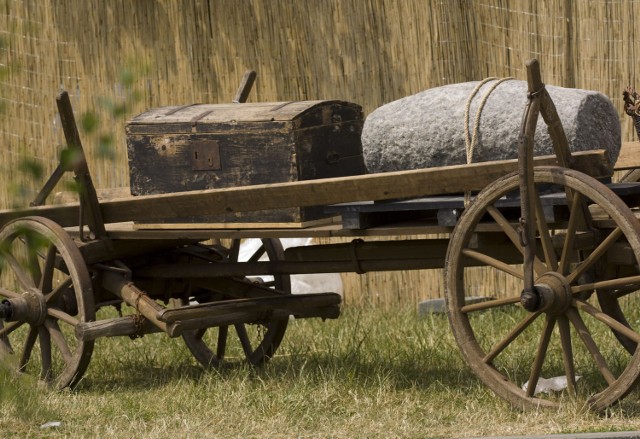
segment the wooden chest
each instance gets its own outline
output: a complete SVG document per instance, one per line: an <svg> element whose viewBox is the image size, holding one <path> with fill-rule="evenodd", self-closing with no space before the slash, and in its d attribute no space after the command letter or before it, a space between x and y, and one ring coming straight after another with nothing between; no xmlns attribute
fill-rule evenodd
<svg viewBox="0 0 640 439"><path fill-rule="evenodd" d="M163 107L152 109L130 120L126 127L131 193L135 195L154 194L304 180L363 174L365 169L360 138L364 116L359 105L341 101L299 101L295 102L196 105ZM215 224L244 222L265 225L283 223L303 225L327 217L320 206L316 207L229 214L225 216L205 217L185 212L185 217L175 219L170 223Z"/></svg>

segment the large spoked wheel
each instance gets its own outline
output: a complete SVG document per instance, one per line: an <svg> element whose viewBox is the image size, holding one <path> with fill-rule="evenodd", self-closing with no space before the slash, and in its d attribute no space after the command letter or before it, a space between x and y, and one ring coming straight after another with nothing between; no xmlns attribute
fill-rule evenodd
<svg viewBox="0 0 640 439"><path fill-rule="evenodd" d="M640 334L627 323L637 320L640 303L636 294L620 295L618 291L636 291L640 286L636 269L640 256L640 225L630 210L613 192L593 178L564 168L535 168L536 204L537 256L534 262L534 284L541 299L538 304L520 303L524 277L522 236L515 224L518 218L507 218L506 210L501 210L506 194L518 192L518 175L509 175L488 186L464 213L452 234L445 265L446 298L452 330L465 360L477 376L497 394L519 407L536 406L557 407L566 399L583 400L595 410L602 410L626 395L637 382L640 374L640 353L629 349L640 340ZM538 194L551 187L559 192L568 194L569 207L562 216L551 219ZM610 277L610 249L621 245L626 248L628 272L618 277ZM594 229L585 222L583 206L603 218L608 225ZM546 392L537 392L546 387Z"/></svg>
<svg viewBox="0 0 640 439"><path fill-rule="evenodd" d="M91 279L79 249L66 232L55 223L45 218L28 217L8 223L0 232L0 297L17 305L14 309L14 317L4 322L0 320L0 353L6 358L13 358L20 371L33 374L59 389L77 384L88 366L93 348L93 341L82 341L76 337L75 328L78 323L92 321L95 317Z"/></svg>
<svg viewBox="0 0 640 439"><path fill-rule="evenodd" d="M236 324L232 326L222 326L192 331L183 334L184 341L194 356L203 366L216 368L220 366L224 360L242 359L252 365L259 365L269 360L273 355L283 339L288 323L288 318L282 319L273 319L265 323L245 324ZM280 260L284 259L283 247L278 239L262 239L260 245L249 258L249 261L256 261L266 254L269 260ZM291 293L290 275L275 275L273 279L263 283L263 286L268 286L287 294ZM238 262L241 240L235 239L227 250L226 260L230 262ZM199 303L221 300L233 299L219 294L205 294L191 298ZM257 279L249 279L253 281L262 282Z"/></svg>

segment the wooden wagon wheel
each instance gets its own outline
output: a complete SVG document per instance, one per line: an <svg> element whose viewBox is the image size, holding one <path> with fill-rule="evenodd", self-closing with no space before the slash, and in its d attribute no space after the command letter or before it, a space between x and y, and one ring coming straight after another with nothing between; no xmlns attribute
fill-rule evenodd
<svg viewBox="0 0 640 439"><path fill-rule="evenodd" d="M259 365L270 359L273 355L283 339L289 319L273 319L265 324L235 324L232 329L228 326L222 326L188 332L182 335L185 343L197 360L206 367L218 367L228 353L234 349L229 339L231 332L235 332L236 336L233 341L237 341L235 349L239 351L239 356L252 365ZM257 261L262 255L266 254L270 260L284 260L284 251L279 239L262 239L260 246L250 258L250 261ZM273 280L264 284L287 294L291 293L290 275L275 275ZM232 262L237 262L240 248L241 240L235 239L228 250L227 261ZM218 298L213 300L225 300Z"/></svg>
<svg viewBox="0 0 640 439"><path fill-rule="evenodd" d="M638 381L640 373L640 353L628 352L614 337L638 343L640 336L622 317L637 314L637 298L632 294L613 300L603 300L602 296L616 289L637 290L640 283L638 272L609 280L600 268L607 265L607 253L615 243L628 243L633 266L640 262L640 225L630 210L614 193L596 180L581 173L563 168L535 168L534 179L536 188L535 205L537 252L534 262L535 286L542 300L533 312L525 310L530 304L520 305L525 272L522 265L514 265L523 249L521 232L495 206L500 198L518 190L519 175L509 175L488 186L464 213L452 234L445 264L446 299L452 330L466 362L478 377L495 392L515 405L556 407L567 397L582 399L595 410L601 410L625 396ZM539 193L550 185L569 194L572 200L567 216L550 224L545 218ZM611 229L578 231L581 203L593 211L605 212L613 224ZM535 388L549 378L566 376L566 390L537 393ZM483 247L483 232L497 228L499 232L492 235L491 242ZM483 296L489 300L471 304L468 299L472 296ZM613 302L620 311L613 318L607 314ZM594 291L599 292L604 305L600 307ZM502 286L488 281L501 278ZM481 275L476 267L483 267ZM478 282L479 274L485 278Z"/></svg>
<svg viewBox="0 0 640 439"><path fill-rule="evenodd" d="M65 231L53 221L39 217L26 217L7 224L0 232L0 266L2 270L0 281L0 296L12 305L13 318L0 323L0 350L4 357L14 357L19 371L38 373L42 379L59 389L77 384L90 362L94 342L78 340L75 333L77 323L95 320L92 285L90 276L78 247Z"/></svg>

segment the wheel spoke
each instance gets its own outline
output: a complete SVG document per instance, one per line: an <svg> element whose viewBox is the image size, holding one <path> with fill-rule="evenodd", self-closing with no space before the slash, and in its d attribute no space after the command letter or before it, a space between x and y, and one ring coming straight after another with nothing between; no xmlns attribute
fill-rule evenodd
<svg viewBox="0 0 640 439"><path fill-rule="evenodd" d="M242 346L245 355L248 361L253 353L253 351L246 328L244 324L237 324L234 325Z"/></svg>
<svg viewBox="0 0 640 439"><path fill-rule="evenodd" d="M589 255L584 261L578 265L574 271L567 276L567 282L571 284L572 283L604 255L607 251L618 239L623 234L619 226L614 231L607 236Z"/></svg>
<svg viewBox="0 0 640 439"><path fill-rule="evenodd" d="M527 396L532 397L535 393L535 389L537 385L545 358L548 347L555 323L556 320L554 316L547 315L543 331L537 349L536 355L529 378L526 392Z"/></svg>
<svg viewBox="0 0 640 439"><path fill-rule="evenodd" d="M0 328L0 337L6 337L27 322L21 321L18 322L8 322L7 325L2 328Z"/></svg>
<svg viewBox="0 0 640 439"><path fill-rule="evenodd" d="M625 287L637 286L640 290L640 275L608 280L577 285L571 287L571 292L575 295L584 292L588 292L596 290L600 290L615 289Z"/></svg>
<svg viewBox="0 0 640 439"><path fill-rule="evenodd" d="M634 293L638 291L638 286L634 286L634 287L621 288L611 292L607 291L606 293L611 295L611 297L615 299L619 299L624 297L630 294Z"/></svg>
<svg viewBox="0 0 640 439"><path fill-rule="evenodd" d="M473 203L465 209L450 237L444 269L450 324L460 351L472 371L490 388L516 406L560 409L568 397L584 398L583 403L598 411L603 410L629 393L640 378L640 328L636 326L635 314L625 315L627 308L634 310L633 296L619 299L633 291L640 292L640 273L627 271L640 263L639 223L630 208L604 185L583 173L560 167L534 167L531 184L522 189L521 173L505 176L480 192ZM496 209L497 202L514 193L521 188L530 202L527 214L528 237L537 249L534 256L527 253L527 273L521 265L506 266L519 260L522 245L518 227L502 208ZM539 313L525 313L519 304L522 279L532 274L544 298ZM547 198L541 191L542 185L559 187L558 196L566 195L566 216L560 220L549 220ZM567 375L563 392L538 392L544 379L555 375ZM607 224L591 228L591 205L599 206L611 217ZM488 301L465 305L464 297L493 297ZM500 327L486 326L498 313L503 321ZM611 255L622 240L625 244L624 255ZM479 266L493 273L492 278L484 284L485 273ZM494 247L500 243L508 245L509 254ZM497 230L500 234L500 242L489 240ZM527 149L532 140L527 138L520 148ZM494 226L485 228L487 217ZM526 349L520 347L532 341L533 345ZM543 264L551 273L541 273ZM549 283L550 293L542 286ZM583 376L578 383L576 374Z"/></svg>
<svg viewBox="0 0 640 439"><path fill-rule="evenodd" d="M557 256L554 249L549 229L545 218L541 199L535 186L533 187L535 204L534 205L537 228L540 236L543 252L545 256L545 260L550 270L557 270L558 264ZM536 270L539 275L543 273Z"/></svg>
<svg viewBox="0 0 640 439"><path fill-rule="evenodd" d="M50 334L44 326L40 326L38 329L38 335L40 347L42 367L41 375L41 379L45 381L50 381L52 374L52 358L51 341Z"/></svg>
<svg viewBox="0 0 640 439"><path fill-rule="evenodd" d="M40 278L39 287L40 291L45 295L51 292L52 286L54 269L55 265L55 261L57 250L54 245L50 245L46 253L44 265L42 274Z"/></svg>
<svg viewBox="0 0 640 439"><path fill-rule="evenodd" d="M11 298L17 298L21 296L21 294L15 292L4 288L0 287L0 296L3 296L10 299Z"/></svg>
<svg viewBox="0 0 640 439"><path fill-rule="evenodd" d="M483 264L488 265L513 276L520 279L524 279L524 274L516 268L503 262L489 256L471 249L465 249L461 252L466 256L469 257L483 263Z"/></svg>
<svg viewBox="0 0 640 439"><path fill-rule="evenodd" d="M221 361L224 357L226 352L226 348L228 336L228 332L229 326L221 326L218 330L218 339L216 351L216 358Z"/></svg>
<svg viewBox="0 0 640 439"><path fill-rule="evenodd" d="M251 257L250 257L248 262L255 262L259 260L266 252L266 248L264 244L261 244L261 245Z"/></svg>
<svg viewBox="0 0 640 439"><path fill-rule="evenodd" d="M94 298L91 293L92 280L82 253L77 244L61 226L48 218L34 216L26 218L19 218L5 225L0 231L0 255L5 263L5 288L11 285L12 292L0 287L0 296L7 297L11 300L26 298L26 310L19 315L26 314L28 322L12 322L0 328L0 339L15 350L21 370L31 372L37 363L39 377L60 389L77 384L89 364L95 341L76 339L74 329L81 322L95 321ZM69 306L56 307L63 297ZM15 331L22 324L22 331ZM39 318L46 308L46 314ZM12 347L7 341L14 342Z"/></svg>
<svg viewBox="0 0 640 439"><path fill-rule="evenodd" d="M494 346L490 352L486 354L483 360L486 364L491 363L495 357L496 357L507 347L534 321L541 315L538 311L537 313L532 313L526 316L526 318L522 321L509 332L506 337Z"/></svg>
<svg viewBox="0 0 640 439"><path fill-rule="evenodd" d="M14 352L8 337L5 335L0 335L0 359L5 355L12 355ZM0 331L4 329L4 325L2 320L0 320Z"/></svg>
<svg viewBox="0 0 640 439"><path fill-rule="evenodd" d="M20 361L18 367L21 372L24 372L27 364L29 360L38 335L38 330L36 327L30 326L28 334L25 340L23 350Z"/></svg>
<svg viewBox="0 0 640 439"><path fill-rule="evenodd" d="M288 319L270 321L266 330L254 334L253 328L243 324L232 324L216 327L218 333L211 331L204 335L204 331L199 332L193 331L183 334L183 338L188 348L198 361L205 367L217 367L222 364L224 358L229 356L231 326L235 328L242 352L237 358L242 359L253 365L258 365L268 360L279 345L286 329ZM248 261L254 262L260 259L266 254L269 261L283 260L284 256L281 244L277 239L269 238L263 238L258 242L252 242L250 255ZM229 282L248 286L255 282L266 288L275 287L274 293L290 294L289 275L275 274L275 281L263 282L260 277L230 278L224 278L225 282ZM241 239L230 240L229 247L220 251L224 254L224 262L237 262L240 255ZM211 289L211 294L202 294L195 298L200 303L215 301L225 302L231 298L225 294L225 288L219 291L213 287L202 287Z"/></svg>
<svg viewBox="0 0 640 439"><path fill-rule="evenodd" d="M237 262L239 258L239 254L241 242L241 239L235 239L232 241L232 245L229 251L228 261L231 262Z"/></svg>
<svg viewBox="0 0 640 439"><path fill-rule="evenodd" d="M506 305L515 304L520 302L520 296L513 296L513 297L484 301L476 303L463 306L459 309L463 313L470 313L472 312L486 310Z"/></svg>
<svg viewBox="0 0 640 439"><path fill-rule="evenodd" d="M558 325L562 350L562 354L565 373L567 381L567 388L570 395L575 396L576 392L575 371L574 360L569 321L565 316L559 316L558 321Z"/></svg>
<svg viewBox="0 0 640 439"><path fill-rule="evenodd" d="M586 348L590 353L594 361L600 372L607 382L610 385L614 383L616 379L614 375L611 372L606 362L597 345L593 339L588 329L584 323L580 315L575 308L570 308L567 312L567 316L576 329L577 332Z"/></svg>
<svg viewBox="0 0 640 439"><path fill-rule="evenodd" d="M577 232L578 226L582 217L582 213L581 204L583 200L583 195L577 192L573 194L570 211L570 216L566 232L565 239L559 264L558 271L561 275L566 275L568 270L569 266L574 250L575 237Z"/></svg>
<svg viewBox="0 0 640 439"><path fill-rule="evenodd" d="M40 285L42 277L42 273L39 260L34 241L34 236L28 234L25 239L27 255L27 268L31 276L34 285Z"/></svg>
<svg viewBox="0 0 640 439"><path fill-rule="evenodd" d="M513 244L521 254L524 254L524 249L520 242L519 234L511 224L498 209L493 206L487 207L487 211L501 228ZM539 275L547 271L547 268L539 258L535 257L534 260L534 270Z"/></svg>
<svg viewBox="0 0 640 439"><path fill-rule="evenodd" d="M71 277L67 277L54 289L49 291L49 293L45 295L45 300L48 304L49 303L55 299L61 292L67 290L71 285L72 287L72 279Z"/></svg>
<svg viewBox="0 0 640 439"><path fill-rule="evenodd" d="M27 289L37 287L30 275L25 272L23 267L20 264L15 258L14 256L8 253L4 253L3 256L5 260L11 268L17 279L23 288Z"/></svg>
<svg viewBox="0 0 640 439"><path fill-rule="evenodd" d="M585 312L614 330L622 334L636 343L640 343L640 335L632 329L619 322L610 316L585 302L577 300L573 300L572 305L584 312Z"/></svg>
<svg viewBox="0 0 640 439"><path fill-rule="evenodd" d="M80 322L79 320L60 310L55 308L47 308L47 314L50 316L63 321L73 326L77 326Z"/></svg>
<svg viewBox="0 0 640 439"><path fill-rule="evenodd" d="M64 360L67 365L72 362L72 354L70 349L65 338L60 329L60 328L55 320L50 318L46 318L44 326L49 332L51 338L56 346L59 350Z"/></svg>

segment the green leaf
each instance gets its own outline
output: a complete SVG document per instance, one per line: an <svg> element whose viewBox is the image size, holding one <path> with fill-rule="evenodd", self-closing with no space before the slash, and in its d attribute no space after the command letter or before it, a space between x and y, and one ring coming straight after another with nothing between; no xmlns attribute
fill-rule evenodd
<svg viewBox="0 0 640 439"><path fill-rule="evenodd" d="M88 111L81 116L81 125L83 130L88 134L93 133L97 128L99 124L99 119L96 113L91 111Z"/></svg>
<svg viewBox="0 0 640 439"><path fill-rule="evenodd" d="M37 161L33 158L27 157L23 157L20 162L18 166L19 170L35 180L40 179L43 175L44 171L42 165Z"/></svg>
<svg viewBox="0 0 640 439"><path fill-rule="evenodd" d="M97 153L100 157L105 159L114 160L115 158L114 138L112 134L108 133L102 133L99 138Z"/></svg>

